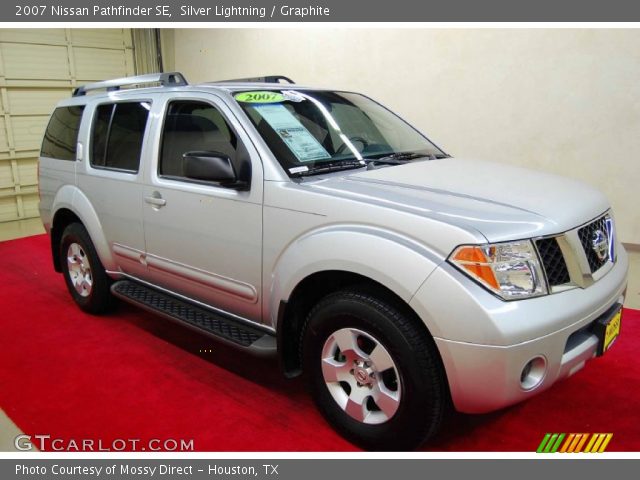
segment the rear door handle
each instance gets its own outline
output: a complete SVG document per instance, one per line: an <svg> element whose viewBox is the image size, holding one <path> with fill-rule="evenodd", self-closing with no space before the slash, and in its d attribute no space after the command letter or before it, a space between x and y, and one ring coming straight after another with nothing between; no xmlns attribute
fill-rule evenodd
<svg viewBox="0 0 640 480"><path fill-rule="evenodd" d="M166 205L166 200L162 198L161 194L159 192L155 191L149 196L145 196L144 198L145 202L152 205L156 207L161 207Z"/></svg>

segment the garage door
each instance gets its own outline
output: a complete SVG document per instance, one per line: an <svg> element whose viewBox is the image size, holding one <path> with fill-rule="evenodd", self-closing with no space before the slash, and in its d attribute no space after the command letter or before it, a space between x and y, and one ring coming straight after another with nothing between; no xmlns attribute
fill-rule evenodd
<svg viewBox="0 0 640 480"><path fill-rule="evenodd" d="M0 169L0 222L38 216L37 171L37 159L44 130L51 112L57 101L70 95L74 87L88 82L135 74L134 58L131 29L0 29Z"/></svg>

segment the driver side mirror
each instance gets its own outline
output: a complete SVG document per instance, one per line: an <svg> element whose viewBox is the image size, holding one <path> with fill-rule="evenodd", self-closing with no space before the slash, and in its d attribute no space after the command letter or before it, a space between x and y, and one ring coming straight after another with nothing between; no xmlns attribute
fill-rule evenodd
<svg viewBox="0 0 640 480"><path fill-rule="evenodd" d="M184 175L188 178L196 180L219 183L223 186L235 186L238 180L234 166L229 156L220 152L212 151L192 151L184 153L183 157L184 161L183 165L184 169Z"/></svg>

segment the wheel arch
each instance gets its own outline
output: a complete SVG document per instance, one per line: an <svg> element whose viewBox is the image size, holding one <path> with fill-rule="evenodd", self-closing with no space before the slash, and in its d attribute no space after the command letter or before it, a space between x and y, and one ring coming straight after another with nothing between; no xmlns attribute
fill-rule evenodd
<svg viewBox="0 0 640 480"><path fill-rule="evenodd" d="M50 237L52 257L55 271L61 272L61 262L59 248L61 238L65 228L71 223L78 222L85 227L100 259L105 269L110 270L116 268L112 257L108 242L103 232L101 223L95 210L84 193L75 186L67 185L60 189L57 193L53 203Z"/></svg>
<svg viewBox="0 0 640 480"><path fill-rule="evenodd" d="M443 260L441 255L424 243L399 232L372 225L358 224L334 224L322 226L306 232L288 245L275 260L269 274L265 275L264 306L265 318L269 318L278 335L280 354L286 376L296 376L299 372L298 344L301 324L313 303L330 293L354 285L365 285L385 294L429 329L409 305L414 294Z"/></svg>
<svg viewBox="0 0 640 480"><path fill-rule="evenodd" d="M302 374L301 340L307 317L314 305L323 298L332 293L350 288L371 293L389 303L408 317L412 319L415 324L433 338L428 326L421 320L417 313L406 300L387 286L375 280L361 274L343 270L326 270L316 272L306 277L297 284L287 301L281 301L278 310L276 331L280 364L286 377L292 378Z"/></svg>
<svg viewBox="0 0 640 480"><path fill-rule="evenodd" d="M67 208L60 208L54 215L51 227L50 236L50 240L53 265L56 272L61 273L62 271L62 267L60 253L60 243L62 239L62 234L67 226L73 223L82 223L81 219L71 210Z"/></svg>

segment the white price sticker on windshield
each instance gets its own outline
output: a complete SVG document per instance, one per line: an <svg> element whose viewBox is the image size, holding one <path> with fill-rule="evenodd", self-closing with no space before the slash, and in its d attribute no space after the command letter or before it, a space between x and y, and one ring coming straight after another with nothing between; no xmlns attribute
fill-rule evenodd
<svg viewBox="0 0 640 480"><path fill-rule="evenodd" d="M305 162L331 158L331 156L319 142L285 106L280 104L266 104L253 106L264 119L275 131L299 161Z"/></svg>

